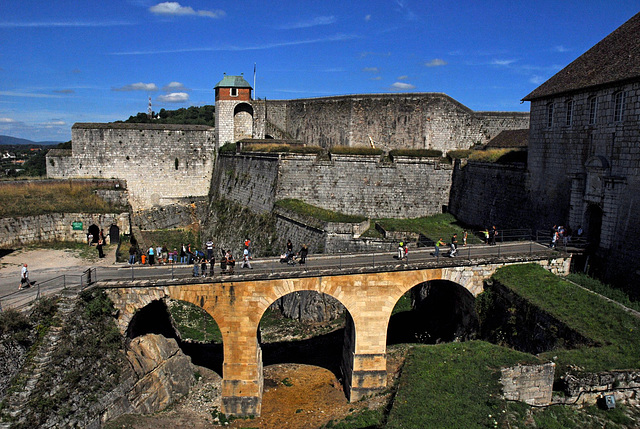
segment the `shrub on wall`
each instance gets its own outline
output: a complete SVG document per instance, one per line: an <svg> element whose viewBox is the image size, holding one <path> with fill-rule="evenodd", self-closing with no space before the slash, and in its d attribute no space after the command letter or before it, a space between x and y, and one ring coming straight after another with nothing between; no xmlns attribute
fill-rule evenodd
<svg viewBox="0 0 640 429"><path fill-rule="evenodd" d="M394 149L389 152L389 154L392 158L396 156L413 157L442 157L442 151L433 149Z"/></svg>
<svg viewBox="0 0 640 429"><path fill-rule="evenodd" d="M265 143L263 144L257 144L247 145L242 147L242 152L265 152L269 153L290 152L290 146L285 144L275 144Z"/></svg>
<svg viewBox="0 0 640 429"><path fill-rule="evenodd" d="M236 151L236 143L226 142L219 150L220 153L235 153Z"/></svg>
<svg viewBox="0 0 640 429"><path fill-rule="evenodd" d="M290 148L290 152L292 153L311 154L317 154L323 152L323 148L318 146L294 146Z"/></svg>

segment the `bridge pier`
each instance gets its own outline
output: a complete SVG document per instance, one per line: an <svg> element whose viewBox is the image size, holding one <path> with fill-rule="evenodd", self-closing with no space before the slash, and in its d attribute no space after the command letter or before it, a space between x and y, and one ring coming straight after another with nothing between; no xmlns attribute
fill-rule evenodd
<svg viewBox="0 0 640 429"><path fill-rule="evenodd" d="M259 416L261 413L261 407L263 391L263 369L261 348L257 346L256 363L223 363L223 370L221 411L228 416Z"/></svg>

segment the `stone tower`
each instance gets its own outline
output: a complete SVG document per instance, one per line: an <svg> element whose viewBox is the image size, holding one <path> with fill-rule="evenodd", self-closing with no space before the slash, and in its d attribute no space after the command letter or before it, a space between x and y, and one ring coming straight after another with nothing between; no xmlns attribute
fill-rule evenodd
<svg viewBox="0 0 640 429"><path fill-rule="evenodd" d="M215 85L215 123L217 142L218 148L228 142L235 142L242 139L253 137L253 121L254 111L251 101L251 96L252 86L241 76L229 76L225 74L222 80Z"/></svg>

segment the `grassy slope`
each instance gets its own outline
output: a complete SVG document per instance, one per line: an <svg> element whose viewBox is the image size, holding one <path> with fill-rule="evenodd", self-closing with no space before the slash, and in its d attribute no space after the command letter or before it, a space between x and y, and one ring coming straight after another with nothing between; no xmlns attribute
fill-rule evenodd
<svg viewBox="0 0 640 429"><path fill-rule="evenodd" d="M640 368L640 319L633 317L617 306L550 273L536 265L527 264L505 267L497 271L494 278L510 288L533 304L570 326L576 331L602 345L602 347L587 347L571 350L554 350L541 355L548 358L557 357L558 372L562 373L568 364L574 364L590 372L617 369Z"/></svg>
<svg viewBox="0 0 640 429"><path fill-rule="evenodd" d="M506 409L506 401L500 398L501 389L499 381L500 367L513 365L519 362L538 362L534 356L480 341L472 341L464 343L451 343L434 346L416 346L411 350L399 381L398 391L387 422L387 428L460 428L493 427L497 417Z"/></svg>

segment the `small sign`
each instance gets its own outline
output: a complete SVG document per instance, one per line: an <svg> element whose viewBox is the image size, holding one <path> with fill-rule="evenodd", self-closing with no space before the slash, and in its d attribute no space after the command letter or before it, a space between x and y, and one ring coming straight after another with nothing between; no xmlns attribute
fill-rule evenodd
<svg viewBox="0 0 640 429"><path fill-rule="evenodd" d="M83 230L83 222L79 221L75 221L73 222L72 223L72 229L75 230Z"/></svg>

